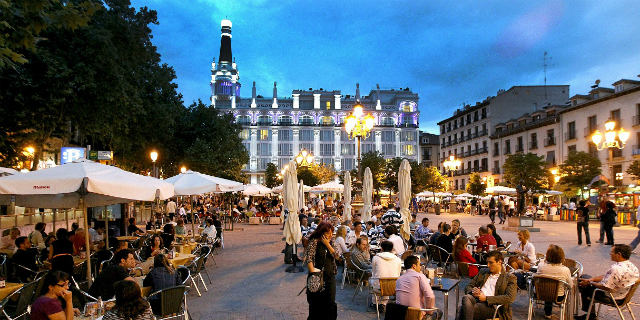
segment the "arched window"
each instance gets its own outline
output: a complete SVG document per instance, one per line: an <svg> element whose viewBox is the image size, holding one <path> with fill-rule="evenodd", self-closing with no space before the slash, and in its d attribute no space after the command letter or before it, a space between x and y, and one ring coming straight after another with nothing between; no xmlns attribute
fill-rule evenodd
<svg viewBox="0 0 640 320"><path fill-rule="evenodd" d="M399 110L402 112L415 112L417 108L417 106L415 102L411 101L404 101L400 103L400 105Z"/></svg>
<svg viewBox="0 0 640 320"><path fill-rule="evenodd" d="M395 125L395 119L392 117L382 117L380 120L380 125L383 126L391 126Z"/></svg>
<svg viewBox="0 0 640 320"><path fill-rule="evenodd" d="M304 115L303 115L299 117L299 125L314 125L314 120L312 116Z"/></svg>
<svg viewBox="0 0 640 320"><path fill-rule="evenodd" d="M260 125L271 125L272 123L272 117L268 115L260 115L262 116L258 116L258 119L257 124Z"/></svg>
<svg viewBox="0 0 640 320"><path fill-rule="evenodd" d="M402 115L401 120L401 124L404 125L412 125L414 124L413 120L413 116L411 115Z"/></svg>
<svg viewBox="0 0 640 320"><path fill-rule="evenodd" d="M278 117L278 124L281 125L293 125L293 117L291 116L285 115Z"/></svg>
<svg viewBox="0 0 640 320"><path fill-rule="evenodd" d="M246 126L251 125L251 117L248 115L240 115L236 117L236 123L241 125Z"/></svg>
<svg viewBox="0 0 640 320"><path fill-rule="evenodd" d="M334 125L334 118L331 116L324 116L320 118L320 123L323 125Z"/></svg>

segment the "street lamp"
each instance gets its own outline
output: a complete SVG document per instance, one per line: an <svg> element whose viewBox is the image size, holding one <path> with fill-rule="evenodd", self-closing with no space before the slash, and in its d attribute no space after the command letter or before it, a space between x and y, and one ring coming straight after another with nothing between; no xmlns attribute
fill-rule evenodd
<svg viewBox="0 0 640 320"><path fill-rule="evenodd" d="M313 161L314 157L305 149L307 148L303 148L295 159L296 159L296 163L301 167L305 167L310 166Z"/></svg>
<svg viewBox="0 0 640 320"><path fill-rule="evenodd" d="M357 149L358 173L357 180L362 182L361 171L361 140L364 136L365 139L369 137L371 131L374 126L375 118L370 114L364 116L363 106L361 104L359 99L354 106L353 113L346 118L345 129L350 140L357 139Z"/></svg>
<svg viewBox="0 0 640 320"><path fill-rule="evenodd" d="M443 166L450 171L450 174L453 182L453 172L459 169L461 165L461 161L459 159L455 159L454 155L450 155L449 159L445 161L444 160Z"/></svg>
<svg viewBox="0 0 640 320"><path fill-rule="evenodd" d="M182 172L180 173L185 173L187 170L188 169L184 166L182 166L180 170Z"/></svg>
<svg viewBox="0 0 640 320"><path fill-rule="evenodd" d="M158 157L158 152L154 151L153 150L150 154L151 159L153 163L153 177L156 178L157 178L156 167L156 161Z"/></svg>
<svg viewBox="0 0 640 320"><path fill-rule="evenodd" d="M602 141L603 135L597 130L593 133L592 137L592 141L596 146L597 150L603 150L604 148L608 148L609 154L609 160L611 177L612 181L615 177L613 170L613 148L623 149L626 145L626 142L631 134L623 128L618 131L615 130L616 121L613 119L609 119L605 124L605 131L604 135L605 141Z"/></svg>

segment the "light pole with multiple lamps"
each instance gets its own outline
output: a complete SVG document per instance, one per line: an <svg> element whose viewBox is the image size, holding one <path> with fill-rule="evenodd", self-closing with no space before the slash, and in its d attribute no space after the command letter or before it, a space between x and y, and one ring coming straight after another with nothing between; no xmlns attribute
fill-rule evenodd
<svg viewBox="0 0 640 320"><path fill-rule="evenodd" d="M450 189L453 191L453 176L453 172L459 169L461 165L461 161L458 159L456 159L454 155L450 155L449 159L445 161L444 160L443 166L447 169L449 170L451 178ZM453 199L453 192L452 193L452 194L449 206L449 212L451 212L451 206L455 206L455 202Z"/></svg>
<svg viewBox="0 0 640 320"><path fill-rule="evenodd" d="M374 126L375 122L375 118L370 114L364 116L363 107L358 100L353 109L353 113L346 118L345 129L350 140L357 139L357 178L358 182L362 182L361 169L361 138L365 139L369 137L370 133Z"/></svg>
<svg viewBox="0 0 640 320"><path fill-rule="evenodd" d="M616 122L614 119L609 119L605 124L604 142L603 140L602 142L603 134L596 130L591 137L593 142L596 146L597 150L603 150L604 148L608 148L609 154L610 178L610 183L615 184L615 180L619 180L617 175L613 171L613 148L623 149L626 145L626 142L631 134L623 128L617 131L615 130Z"/></svg>
<svg viewBox="0 0 640 320"><path fill-rule="evenodd" d="M305 167L309 166L313 163L314 157L304 148L303 148L295 159L299 167Z"/></svg>

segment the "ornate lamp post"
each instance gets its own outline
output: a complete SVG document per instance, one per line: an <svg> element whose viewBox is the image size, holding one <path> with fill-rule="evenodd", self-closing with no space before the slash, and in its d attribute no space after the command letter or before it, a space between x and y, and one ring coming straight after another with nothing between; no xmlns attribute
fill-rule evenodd
<svg viewBox="0 0 640 320"><path fill-rule="evenodd" d="M445 161L444 160L443 166L447 169L449 170L451 178L451 185L453 182L453 172L459 169L461 165L461 161L460 160L455 158L454 155L450 155L449 159ZM451 207L456 205L452 195L449 207L449 211L451 212ZM450 185L452 190L454 188Z"/></svg>
<svg viewBox="0 0 640 320"><path fill-rule="evenodd" d="M355 106L352 114L346 118L345 129L350 140L357 139L357 159L358 163L357 170L357 178L358 182L362 182L361 169L361 140L364 136L365 139L369 137L371 131L374 126L375 118L370 114L364 116L363 107L358 99Z"/></svg>
<svg viewBox="0 0 640 320"><path fill-rule="evenodd" d="M605 140L603 142L602 139L603 135L597 130L593 133L592 137L592 141L596 146L597 150L603 150L604 148L608 148L609 154L610 177L613 182L616 177L613 171L613 148L623 149L626 145L626 142L631 134L622 127L619 131L615 131L616 121L610 118L605 124L605 131L604 136Z"/></svg>
<svg viewBox="0 0 640 320"><path fill-rule="evenodd" d="M310 166L314 159L313 155L310 154L306 149L302 149L298 155L295 159L299 167L305 167Z"/></svg>

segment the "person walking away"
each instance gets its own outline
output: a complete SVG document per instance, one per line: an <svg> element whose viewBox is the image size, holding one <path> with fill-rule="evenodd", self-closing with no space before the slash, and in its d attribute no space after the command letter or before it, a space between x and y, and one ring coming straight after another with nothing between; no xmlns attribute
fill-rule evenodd
<svg viewBox="0 0 640 320"><path fill-rule="evenodd" d="M498 216L500 220L499 224L504 224L505 218L505 203L502 196L499 197L498 206Z"/></svg>
<svg viewBox="0 0 640 320"><path fill-rule="evenodd" d="M494 224L495 222L496 210L497 212L496 206L496 202L494 197L491 197L489 204L489 217L491 221L491 224Z"/></svg>
<svg viewBox="0 0 640 320"><path fill-rule="evenodd" d="M632 250L636 250L635 249L638 245L640 242L640 204L637 209L636 218L637 227L639 228L638 233L636 237L631 243L629 246L630 246ZM635 251L631 252L635 254Z"/></svg>
<svg viewBox="0 0 640 320"><path fill-rule="evenodd" d="M613 228L617 221L617 214L614 209L616 205L610 201L606 205L607 209L602 217L604 223L604 227L607 240L606 245L614 245L614 239Z"/></svg>
<svg viewBox="0 0 640 320"><path fill-rule="evenodd" d="M578 241L578 245L582 245L582 229L584 229L585 236L587 245L591 246L590 236L589 231L589 210L586 206L586 200L579 200L579 206L576 210L577 218L577 227Z"/></svg>
<svg viewBox="0 0 640 320"><path fill-rule="evenodd" d="M477 205L478 200L474 197L470 202L471 202L471 206L470 211L471 216L472 216L476 215Z"/></svg>

